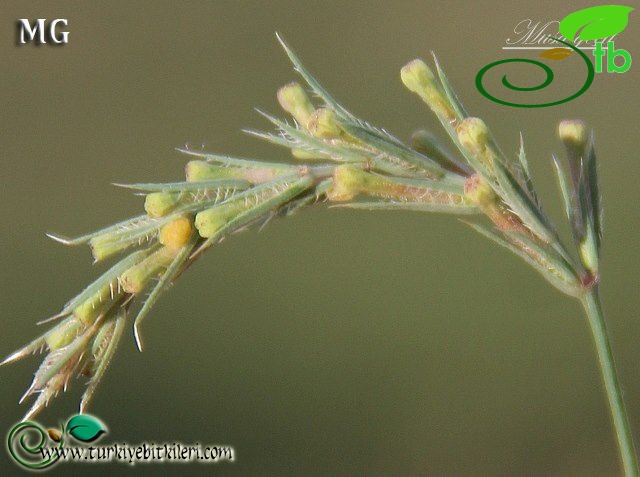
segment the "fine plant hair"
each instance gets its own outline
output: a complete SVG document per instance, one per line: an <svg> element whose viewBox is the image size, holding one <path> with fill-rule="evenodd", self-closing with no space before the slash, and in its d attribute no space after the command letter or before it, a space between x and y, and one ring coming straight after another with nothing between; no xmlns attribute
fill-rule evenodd
<svg viewBox="0 0 640 477"><path fill-rule="evenodd" d="M3 364L46 350L43 361L21 400L37 396L23 420L34 418L78 374L89 379L80 403L80 412L85 412L126 328L131 322L137 347L142 350L140 326L162 293L204 252L238 231L264 226L274 218L287 216L319 204L356 209L431 212L458 215L465 224L521 258L559 291L582 302L593 336L625 473L637 476L637 464L630 431L608 341L598 294L600 253L602 237L602 206L598 184L594 137L582 120L562 120L556 130L565 150L564 158L551 158L560 188L560 195L572 233L572 243L564 243L540 202L533 183L521 136L519 150L513 159L502 152L484 121L467 113L434 55L435 72L422 60L413 60L401 69L402 83L430 107L457 151L453 155L428 131L416 131L409 144L357 117L335 100L303 65L295 53L278 37L291 62L308 87L292 81L277 92L278 102L289 116L287 120L259 112L274 127L269 131L246 130L248 134L290 150L292 161L266 162L182 148L178 151L190 156L184 182L117 184L145 196L143 214L74 239L48 234L52 239L67 245L89 244L96 263L120 255L125 255L45 322L57 321L53 327L4 360Z"/></svg>

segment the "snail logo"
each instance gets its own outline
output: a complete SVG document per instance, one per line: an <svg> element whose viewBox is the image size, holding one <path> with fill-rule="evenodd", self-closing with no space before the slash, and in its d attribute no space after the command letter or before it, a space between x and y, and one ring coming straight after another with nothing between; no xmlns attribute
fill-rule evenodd
<svg viewBox="0 0 640 477"><path fill-rule="evenodd" d="M23 467L30 470L42 470L50 467L57 463L61 454L57 452L44 452L53 448L63 449L65 443L65 439L70 438L80 443L92 443L98 439L107 432L107 428L97 417L87 414L80 414L70 417L60 429L52 428L47 429L35 421L25 421L18 423L11 428L7 437L7 450L14 461Z"/></svg>
<svg viewBox="0 0 640 477"><path fill-rule="evenodd" d="M559 25L559 31L563 38L550 37L556 42L565 45L543 51L539 56L547 60L557 61L565 59L575 55L585 63L587 74L585 81L577 92L560 100L542 103L519 103L502 100L488 92L483 85L483 77L489 70L500 65L511 63L525 63L532 64L542 69L546 73L546 78L541 84L527 87L517 86L509 82L505 74L502 78L502 85L511 90L521 92L530 92L544 89L553 82L554 76L553 70L547 65L537 60L522 58L513 58L496 61L485 66L477 74L475 80L476 86L482 95L495 102L506 106L526 108L538 108L558 105L572 100L583 94L592 84L595 74L603 72L603 57L606 52L607 60L607 73L623 73L629 70L632 61L631 56L626 50L620 49L616 50L614 41L608 41L605 49L602 40L616 35L624 30L628 23L628 15L634 8L620 5L602 5L588 8L571 13L562 20ZM595 67L588 56L574 44L576 40L585 41L596 40L593 54L595 61ZM618 65L615 60L618 56L624 60L623 65Z"/></svg>

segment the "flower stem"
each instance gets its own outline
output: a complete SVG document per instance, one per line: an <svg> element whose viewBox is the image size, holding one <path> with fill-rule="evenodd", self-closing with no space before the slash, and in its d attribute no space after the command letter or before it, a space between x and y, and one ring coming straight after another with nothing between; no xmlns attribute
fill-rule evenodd
<svg viewBox="0 0 640 477"><path fill-rule="evenodd" d="M612 417L619 450L622 460L625 477L635 477L639 475L636 455L629 423L620 387L616 373L613 357L606 330L605 322L598 293L596 286L581 299L585 310L597 350L598 360Z"/></svg>

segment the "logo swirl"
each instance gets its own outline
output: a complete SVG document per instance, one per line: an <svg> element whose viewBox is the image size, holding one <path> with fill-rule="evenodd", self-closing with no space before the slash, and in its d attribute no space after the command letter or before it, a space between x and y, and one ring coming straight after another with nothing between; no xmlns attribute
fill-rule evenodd
<svg viewBox="0 0 640 477"><path fill-rule="evenodd" d="M533 64L543 69L546 73L546 77L545 81L538 85L529 87L521 87L511 84L508 80L506 74L502 78L502 84L509 89L516 91L534 91L542 89L546 87L553 82L554 76L552 69L542 62L535 60L520 58L513 58L496 61L487 65L480 70L476 76L475 81L476 86L482 95L495 102L506 106L526 108L538 108L558 105L572 100L580 96L589 88L593 81L595 76L594 67L589 58L579 49L572 44L557 38L550 38L569 47L583 59L587 67L587 77L583 85L579 91L568 97L556 101L544 103L516 103L503 100L491 95L484 87L482 83L484 74L495 66L508 63L526 63Z"/></svg>
<svg viewBox="0 0 640 477"><path fill-rule="evenodd" d="M49 467L56 463L59 457L58 453L52 453L46 458L42 451L48 439L48 433L43 427L34 422L28 421L24 421L14 426L8 435L7 440L7 447L10 454L15 461L26 468L34 470L41 470ZM59 446L63 447L63 442L61 439Z"/></svg>

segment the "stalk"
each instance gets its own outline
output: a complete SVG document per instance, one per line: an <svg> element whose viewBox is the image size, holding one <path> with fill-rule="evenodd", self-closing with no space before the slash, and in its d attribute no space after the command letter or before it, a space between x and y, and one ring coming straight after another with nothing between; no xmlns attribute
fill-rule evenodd
<svg viewBox="0 0 640 477"><path fill-rule="evenodd" d="M623 465L625 477L638 477L638 465L629 421L615 367L611 348L606 330L606 325L597 288L596 286L580 300L584 308L597 350L598 362L604 383L608 402L612 418L618 446Z"/></svg>

